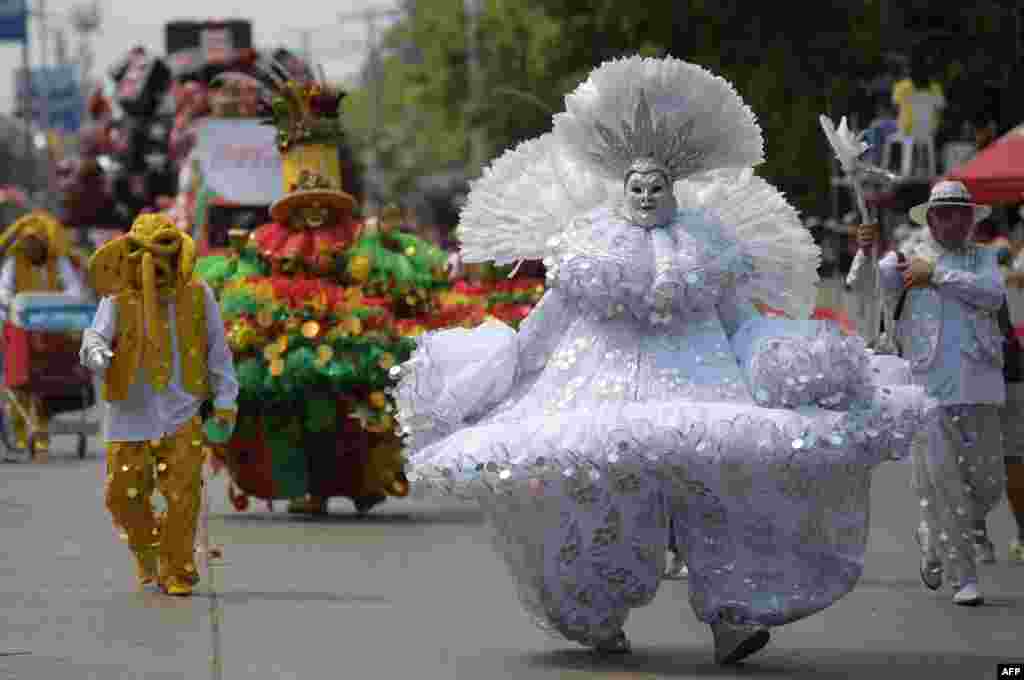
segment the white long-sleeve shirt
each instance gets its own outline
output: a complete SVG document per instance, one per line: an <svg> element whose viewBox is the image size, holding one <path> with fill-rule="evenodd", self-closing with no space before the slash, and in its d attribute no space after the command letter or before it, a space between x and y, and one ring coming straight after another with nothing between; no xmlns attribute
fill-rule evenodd
<svg viewBox="0 0 1024 680"><path fill-rule="evenodd" d="M937 298L925 297L920 294L908 294L900 323L917 316L932 322L915 326L913 332L929 336L915 339L936 345L934 357L923 370L913 370L913 379L942 405L991 404L1002 405L1005 400L1005 384L1001 367L972 357L965 348L976 342L969 317L975 309L994 314L1003 303L1006 293L994 251L969 247L961 251L948 251L929 238L906 256L925 258L936 263L930 289L938 293ZM882 288L889 296L898 298L903 289L903 274L897 267L897 254L891 252L878 263Z"/></svg>
<svg viewBox="0 0 1024 680"><path fill-rule="evenodd" d="M177 342L175 304L171 299L167 304L173 362L171 379L165 391L157 393L149 383L144 367L140 367L124 401L108 402L105 433L107 441L142 441L159 439L173 434L198 413L202 401L182 387L180 354ZM231 352L227 342L219 306L211 289L204 283L208 351L207 362L210 384L214 398L214 407L220 409L235 409L239 389ZM116 330L116 307L112 298L104 297L100 302L93 324L83 335L82 357L99 345L110 349Z"/></svg>
<svg viewBox="0 0 1024 680"><path fill-rule="evenodd" d="M877 269L871 263L869 255L861 248L855 256L845 281L852 294L847 305L851 316L854 320L858 332L868 344L874 344L878 339L880 331L877 321L884 308L885 300L877 294Z"/></svg>

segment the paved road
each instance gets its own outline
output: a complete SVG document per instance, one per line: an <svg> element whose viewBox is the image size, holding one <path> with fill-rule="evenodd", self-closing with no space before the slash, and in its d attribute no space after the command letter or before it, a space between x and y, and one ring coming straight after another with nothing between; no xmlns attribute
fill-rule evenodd
<svg viewBox="0 0 1024 680"><path fill-rule="evenodd" d="M226 564L215 573L221 598L222 679L231 680L318 680L328 678L371 680L518 680L735 677L784 678L955 679L994 678L997 661L1024 657L1024 568L1001 563L984 569L983 582L990 603L978 609L955 608L948 595L926 592L917 581L912 532L916 519L906 465L890 464L875 474L872 538L866 573L858 589L830 610L777 631L769 648L738 670L713 666L710 632L696 621L686 602L686 582L665 584L654 604L634 612L627 628L636 649L632 656L598 661L584 650L545 637L519 611L511 583L489 545L489 533L474 508L455 504L390 502L362 521L354 518L346 501L335 502L329 519L310 520L269 513L260 505L240 514L228 509L222 478L212 486L214 539L226 546ZM49 465L0 464L0 609L0 680L200 680L213 677L208 661L212 643L208 595L181 600L135 591L127 548L117 540L102 505L103 462L97 447L85 462L73 457L73 438L57 437ZM996 511L992 527L1002 559L1012 524L1005 504Z"/></svg>

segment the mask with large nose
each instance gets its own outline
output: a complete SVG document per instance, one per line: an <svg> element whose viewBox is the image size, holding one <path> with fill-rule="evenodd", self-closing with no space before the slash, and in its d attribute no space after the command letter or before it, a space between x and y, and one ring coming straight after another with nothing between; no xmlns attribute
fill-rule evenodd
<svg viewBox="0 0 1024 680"><path fill-rule="evenodd" d="M626 206L629 219L632 223L645 228L653 228L669 224L674 217L678 207L670 182L664 172L657 170L635 171L627 175L625 182Z"/></svg>
<svg viewBox="0 0 1024 680"><path fill-rule="evenodd" d="M129 232L102 245L89 260L89 275L94 289L100 296L118 298L123 295L126 303L136 304L141 297L142 314L140 319L131 314L125 316L125 330L132 330L128 343L142 343L141 364L151 385L158 391L166 389L171 378L168 372L172 362L172 319L183 349L195 340L190 321L195 318L197 300L192 286L196 255L195 243L187 234L181 231L166 214L150 213L138 216ZM173 300L175 317L169 317Z"/></svg>
<svg viewBox="0 0 1024 680"><path fill-rule="evenodd" d="M35 266L41 266L46 263L48 256L48 246L44 237L36 235L29 235L22 240L21 249L31 264Z"/></svg>
<svg viewBox="0 0 1024 680"><path fill-rule="evenodd" d="M125 238L123 254L131 288L141 291L146 328L157 329L158 306L173 298L181 285L186 283L191 274L194 247L190 239L165 216L157 214L147 214L139 217ZM183 264L188 271L182 271Z"/></svg>
<svg viewBox="0 0 1024 680"><path fill-rule="evenodd" d="M132 287L147 293L155 293L161 296L169 295L176 286L178 279L178 260L182 247L182 233L174 226L164 226L146 232L133 230L127 236L126 256L130 270Z"/></svg>

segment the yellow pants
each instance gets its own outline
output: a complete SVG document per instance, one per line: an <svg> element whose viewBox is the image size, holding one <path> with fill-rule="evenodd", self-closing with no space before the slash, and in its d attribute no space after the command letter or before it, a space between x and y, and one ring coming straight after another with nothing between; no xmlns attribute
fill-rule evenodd
<svg viewBox="0 0 1024 680"><path fill-rule="evenodd" d="M200 580L194 561L194 548L203 482L202 473L204 459L200 419L197 415L172 435L161 440L138 442L109 442L107 449L107 469L106 504L115 524L127 537L129 545L137 557L145 551L156 548L159 556L161 583L174 578L194 584ZM166 498L167 510L163 517L157 517L150 500L155 489Z"/></svg>
<svg viewBox="0 0 1024 680"><path fill-rule="evenodd" d="M28 424L22 414L23 412L29 416L31 422L36 426L32 429L36 432L36 444L38 448L45 450L49 444L49 416L41 399L33 393L22 390L12 390L11 392L20 409L8 400L6 407L13 425L16 444L19 448L27 447L28 429Z"/></svg>

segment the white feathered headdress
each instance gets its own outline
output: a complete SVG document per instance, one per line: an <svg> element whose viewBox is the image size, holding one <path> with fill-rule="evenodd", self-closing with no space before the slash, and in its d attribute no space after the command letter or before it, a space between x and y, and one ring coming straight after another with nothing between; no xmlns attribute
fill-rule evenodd
<svg viewBox="0 0 1024 680"><path fill-rule="evenodd" d="M547 133L538 138L524 142L500 157L484 170L483 176L474 182L460 217L457 235L463 260L469 263L493 261L499 266L523 260L542 260L548 252L547 241L566 227L573 218L585 213L621 192L621 187L612 186L591 172L587 165L573 161L555 141L553 134Z"/></svg>
<svg viewBox="0 0 1024 680"><path fill-rule="evenodd" d="M710 172L703 182L680 182L675 185L675 194L680 205L699 207L714 217L723 227L727 238L740 245L751 261L754 271L744 288L746 296L783 311L792 318L806 318L813 312L817 297L818 271L821 260L821 250L795 210L780 191L748 169Z"/></svg>
<svg viewBox="0 0 1024 680"><path fill-rule="evenodd" d="M588 79L565 98L566 111L554 116L554 134L576 160L590 164L604 177L621 183L634 164L654 165L666 172L673 181L711 170L755 166L763 161L763 139L754 115L728 81L699 66L672 58L659 59L632 57L607 62L592 72Z"/></svg>
<svg viewBox="0 0 1024 680"><path fill-rule="evenodd" d="M763 139L753 114L727 81L700 67L675 59L648 59L636 57L603 63L576 91L566 97L566 112L555 115L553 132L525 142L496 159L472 185L457 231L463 259L466 263L493 261L501 266L524 260L541 260L551 252L547 242L567 227L571 220L611 200L621 200L625 176L632 167L660 167L676 181L675 192L681 206L708 210L752 258L755 271L751 293L796 317L806 317L813 305L820 251L783 195L749 170L763 160Z"/></svg>

